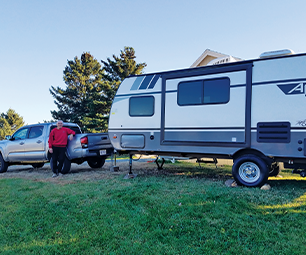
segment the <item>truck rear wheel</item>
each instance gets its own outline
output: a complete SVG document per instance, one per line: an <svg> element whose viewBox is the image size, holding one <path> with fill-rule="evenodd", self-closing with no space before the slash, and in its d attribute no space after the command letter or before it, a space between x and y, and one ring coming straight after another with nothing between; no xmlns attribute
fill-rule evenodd
<svg viewBox="0 0 306 255"><path fill-rule="evenodd" d="M249 154L245 154L247 155L243 155L235 160L232 169L232 174L236 182L241 185L249 187L254 187L261 186L265 184L269 176L269 169L265 161L259 157L255 155Z"/></svg>
<svg viewBox="0 0 306 255"><path fill-rule="evenodd" d="M4 161L3 157L2 156L0 152L0 173L8 172L7 171L8 167L8 163Z"/></svg>
<svg viewBox="0 0 306 255"><path fill-rule="evenodd" d="M44 165L44 163L34 163L33 162L32 167L37 168L42 168Z"/></svg>
<svg viewBox="0 0 306 255"><path fill-rule="evenodd" d="M70 172L71 166L71 162L66 156L63 164L63 166L60 172L63 174L66 174ZM50 166L52 170L53 168L53 160L51 157L50 162Z"/></svg>
<svg viewBox="0 0 306 255"><path fill-rule="evenodd" d="M91 168L100 168L104 165L105 161L105 158L100 158L102 157L98 158L99 157L95 158L92 158L87 160L88 164Z"/></svg>

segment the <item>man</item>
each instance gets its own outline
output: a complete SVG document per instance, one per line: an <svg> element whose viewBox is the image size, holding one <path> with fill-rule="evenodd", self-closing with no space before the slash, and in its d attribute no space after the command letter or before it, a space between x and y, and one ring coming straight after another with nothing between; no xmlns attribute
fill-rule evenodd
<svg viewBox="0 0 306 255"><path fill-rule="evenodd" d="M53 164L53 168L52 169L53 173L52 178L56 177L60 174L65 158L65 154L67 142L67 138L69 135L69 139L72 140L75 133L74 131L68 128L63 127L63 121L59 120L57 122L57 128L55 128L50 132L49 139L49 151L52 155Z"/></svg>

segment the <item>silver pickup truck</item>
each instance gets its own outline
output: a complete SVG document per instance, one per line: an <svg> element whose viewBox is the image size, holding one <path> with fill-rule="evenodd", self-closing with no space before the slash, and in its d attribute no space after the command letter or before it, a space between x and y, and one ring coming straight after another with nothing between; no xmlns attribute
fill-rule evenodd
<svg viewBox="0 0 306 255"><path fill-rule="evenodd" d="M7 136L5 140L0 141L0 173L6 172L9 165L31 165L36 168L40 168L48 161L52 167L53 161L52 163L51 155L48 151L48 140L51 130L56 127L56 123L43 123L39 124L23 126L19 129L11 136ZM102 167L107 156L110 156L113 152L113 146L112 146L107 133L94 133L82 134L80 127L76 124L64 122L64 126L73 130L76 134L71 142L68 138L68 142L65 161L61 172L65 174L70 171L71 163L81 164L86 160L91 168L98 168Z"/></svg>

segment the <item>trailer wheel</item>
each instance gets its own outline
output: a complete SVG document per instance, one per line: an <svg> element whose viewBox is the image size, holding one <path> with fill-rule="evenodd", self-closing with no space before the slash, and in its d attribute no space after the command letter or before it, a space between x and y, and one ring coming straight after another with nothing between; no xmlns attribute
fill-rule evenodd
<svg viewBox="0 0 306 255"><path fill-rule="evenodd" d="M105 158L92 158L87 160L88 164L91 168L100 168L104 165L105 161Z"/></svg>
<svg viewBox="0 0 306 255"><path fill-rule="evenodd" d="M8 172L7 171L8 167L8 163L4 161L4 160L1 153L0 154L0 173Z"/></svg>
<svg viewBox="0 0 306 255"><path fill-rule="evenodd" d="M62 169L61 169L60 173L65 174L69 173L71 168L71 162L66 156L65 158ZM52 170L53 168L53 160L51 157L50 162L50 166Z"/></svg>
<svg viewBox="0 0 306 255"><path fill-rule="evenodd" d="M254 187L261 186L265 184L269 176L269 169L265 161L259 157L255 155L249 154L247 154L240 157L235 160L232 169L232 174L236 182L241 185L249 187Z"/></svg>

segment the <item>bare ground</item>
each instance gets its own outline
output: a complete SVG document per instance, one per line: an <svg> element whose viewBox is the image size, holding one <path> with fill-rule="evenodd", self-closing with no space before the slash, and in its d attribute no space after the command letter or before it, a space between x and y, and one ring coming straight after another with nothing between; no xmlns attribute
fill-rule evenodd
<svg viewBox="0 0 306 255"><path fill-rule="evenodd" d="M110 171L111 162L106 162L102 168L94 169L88 166L87 161L80 165L75 164L71 164L71 171L67 174L60 177L52 178L52 171L49 164L45 164L42 168L34 168L30 165L18 166L9 166L8 171L0 174L0 179L13 178L18 178L27 179L35 181L45 182L60 183L64 184L67 183L74 183L80 181L89 181L101 179L110 179L122 174L122 179L129 171L129 162L127 161L125 162L117 162L116 166L119 166L119 171L115 172ZM156 172L157 168L155 164L150 161L142 162L133 161L133 173L137 174L147 172Z"/></svg>
<svg viewBox="0 0 306 255"><path fill-rule="evenodd" d="M0 179L13 178L19 178L42 182L46 182L64 184L88 181L88 182L103 179L111 179L120 176L123 178L129 173L129 159L126 160L118 160L116 165L119 167L119 171L115 172L110 171L112 165L110 160L107 160L102 168L93 169L85 162L80 165L73 163L71 165L71 171L67 174L56 178L52 178L52 171L49 163L45 164L42 168L34 168L30 165L20 166L9 166L7 173L0 173ZM143 156L142 161L133 160L132 173L144 176L154 176L187 175L192 178L208 178L212 180L228 179L232 177L230 176L222 174L215 171L215 165L210 171L202 172L201 167L195 166L188 169L178 165L167 162L162 170L158 170L157 166L154 162L155 158ZM184 160L195 163L195 159L191 160Z"/></svg>

